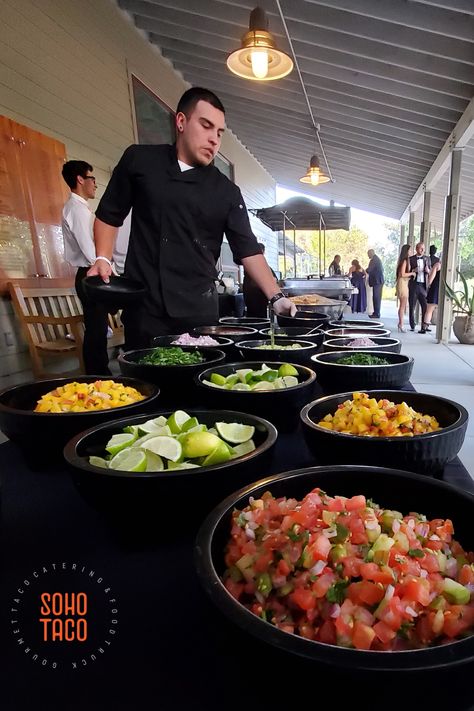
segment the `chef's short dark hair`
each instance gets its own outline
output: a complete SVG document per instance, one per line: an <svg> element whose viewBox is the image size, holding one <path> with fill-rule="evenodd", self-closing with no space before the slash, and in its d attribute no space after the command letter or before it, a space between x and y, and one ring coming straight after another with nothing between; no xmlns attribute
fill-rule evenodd
<svg viewBox="0 0 474 711"><path fill-rule="evenodd" d="M87 172L93 170L93 166L84 161L78 160L70 160L63 165L62 172L62 176L71 190L75 189L77 186L77 177L80 176L84 178L87 176Z"/></svg>
<svg viewBox="0 0 474 711"><path fill-rule="evenodd" d="M190 116L198 102L202 100L210 104L225 114L224 106L217 96L211 91L207 89L199 87L192 87L183 94L180 99L177 106L176 113L182 112L188 117Z"/></svg>

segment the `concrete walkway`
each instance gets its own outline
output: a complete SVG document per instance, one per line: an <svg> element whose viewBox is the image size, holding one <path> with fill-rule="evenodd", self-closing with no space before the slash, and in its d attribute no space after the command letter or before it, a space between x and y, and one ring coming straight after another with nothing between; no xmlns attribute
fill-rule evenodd
<svg viewBox="0 0 474 711"><path fill-rule="evenodd" d="M432 333L420 334L409 330L408 317L405 318L407 333L397 333L398 317L395 302L383 301L380 320L392 331L392 336L398 338L402 343L402 353L414 357L415 361L411 381L416 390L450 399L463 405L468 410L470 417L465 442L459 455L463 463L474 479L474 346L460 344L454 337L448 345L438 344L435 337L435 326ZM347 313L346 318L367 318L367 315L357 315L351 316Z"/></svg>

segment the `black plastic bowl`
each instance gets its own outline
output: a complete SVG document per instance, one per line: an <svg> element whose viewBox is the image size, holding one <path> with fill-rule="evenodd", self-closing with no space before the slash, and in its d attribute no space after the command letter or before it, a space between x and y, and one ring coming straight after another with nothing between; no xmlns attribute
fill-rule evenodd
<svg viewBox="0 0 474 711"><path fill-rule="evenodd" d="M222 317L218 320L220 324L226 326L246 326L254 328L260 328L265 326L269 324L269 319L264 317L242 316L244 317Z"/></svg>
<svg viewBox="0 0 474 711"><path fill-rule="evenodd" d="M355 347L347 345L358 336L347 338L340 337L338 338L329 338L323 341L323 352L327 352L343 350L354 351L374 351L384 351L396 353L400 353L401 349L401 343L398 339L385 337L374 336L370 336L370 339L377 345L366 346L368 347L359 346Z"/></svg>
<svg viewBox="0 0 474 711"><path fill-rule="evenodd" d="M393 672L404 671L411 672L444 669L474 661L474 635L448 644L423 649L395 652L367 651L340 647L310 640L280 630L248 610L228 593L220 578L225 570L224 553L225 547L230 538L231 519L234 508L241 509L248 505L250 495L257 499L267 490L275 496L301 499L315 487L319 487L331 495L351 496L361 494L376 501L380 506L407 514L411 511L418 511L430 518L451 518L454 524L456 537L467 550L474 550L474 496L442 482L427 479L411 473L383 468L351 465L344 466L316 467L292 471L265 478L229 496L211 512L200 528L195 545L195 563L201 584L216 607L232 622L261 641L279 648L283 652L346 671ZM325 668L314 666L321 679ZM409 704L410 709L417 707Z"/></svg>
<svg viewBox="0 0 474 711"><path fill-rule="evenodd" d="M283 339L287 339L293 341L300 338L306 341L309 341L319 346L321 345L324 338L324 333L316 326L316 330L308 328L296 327L291 327L289 326L284 328L279 327L275 328L275 337ZM264 328L258 332L267 339L270 337L270 328Z"/></svg>
<svg viewBox="0 0 474 711"><path fill-rule="evenodd" d="M128 278L111 275L109 278L109 283L105 283L100 276L94 276L86 277L81 281L85 292L90 299L110 306L123 307L134 305L142 301L146 293L146 289L142 283Z"/></svg>
<svg viewBox="0 0 474 711"><path fill-rule="evenodd" d="M106 444L113 435L122 432L124 427L145 422L149 417L169 416L172 411L160 411L144 416L126 418L90 429L75 436L65 447L64 454L77 489L90 504L103 511L137 517L143 512L151 513L155 522L169 510L175 518L174 525L180 526L184 521L180 519L182 507L196 510L198 500L201 507L198 511L202 518L202 505L206 512L221 498L237 487L244 485L262 474L270 464L271 452L277 438L277 431L270 422L250 414L225 410L206 411L202 410L186 410L190 415L198 418L199 422L210 427L216 422L238 422L255 426L254 442L257 448L248 454L225 463L197 469L156 472L126 472L100 468L89 463L89 455L103 456Z"/></svg>
<svg viewBox="0 0 474 711"><path fill-rule="evenodd" d="M329 430L316 424L328 414L334 414L341 403L352 398L352 391L324 397L306 405L301 412L304 436L309 447L314 454L318 463L325 464L344 464L355 461L361 464L372 465L389 464L394 467L430 476L439 476L448 462L455 458L463 444L468 422L468 412L463 406L447 399L423 393L392 390L373 390L368 392L369 396L378 399L387 399L397 404L404 401L418 412L436 417L442 429L435 432L409 437L371 437L346 434Z"/></svg>
<svg viewBox="0 0 474 711"><path fill-rule="evenodd" d="M78 377L60 378L26 383L4 390L0 394L0 429L5 435L22 449L28 461L34 468L41 467L45 463L62 461L62 450L67 441L76 434L87 428L130 415L137 415L156 407L156 400L159 394L159 388L148 381L120 376L76 376ZM59 387L71 382L89 383L98 380L112 380L134 388L144 395L145 399L133 404L107 410L83 412L45 413L34 412L34 408L41 396Z"/></svg>
<svg viewBox="0 0 474 711"><path fill-rule="evenodd" d="M223 376L227 376L233 373L238 369L260 369L262 365L261 361L232 363L205 370L196 376L195 380L203 395L202 400L214 408L222 407L243 412L251 412L269 420L281 431L291 431L299 425L299 414L301 407L309 401L313 395L316 381L315 373L307 367L296 364L292 364L298 372L299 385L291 388L266 391L244 391L223 389L206 385L204 381L209 380L212 373L217 373Z"/></svg>
<svg viewBox="0 0 474 711"><path fill-rule="evenodd" d="M331 320L327 323L329 328L342 328L346 327L365 328L384 328L384 323L378 320L372 319L341 319L339 320Z"/></svg>
<svg viewBox="0 0 474 711"><path fill-rule="evenodd" d="M354 338L367 336L371 338L375 336L384 337L390 337L391 333L390 329L380 328L372 328L372 329L364 327L339 327L326 330L326 338L346 337L350 337Z"/></svg>
<svg viewBox="0 0 474 711"><path fill-rule="evenodd" d="M237 347L241 354L243 360L263 362L267 361L284 363L289 362L304 365L308 365L310 361L310 357L317 352L319 346L313 342L300 339L281 339L275 338L275 345L287 346L293 343L301 344L301 348L293 350L266 349L262 350L257 347L263 345L270 345L270 339L266 339L243 341L238 342Z"/></svg>
<svg viewBox="0 0 474 711"><path fill-rule="evenodd" d="M160 402L172 407L181 401L186 406L194 401L196 390L194 382L194 376L211 365L222 363L225 359L225 353L217 348L198 349L190 345L189 347L180 347L187 352L193 352L197 350L203 355L203 361L197 364L181 365L162 365L142 364L137 362L154 350L153 348L125 352L119 356L118 360L121 372L125 375L138 378L154 383L160 387Z"/></svg>
<svg viewBox="0 0 474 711"><path fill-rule="evenodd" d="M193 329L193 335L207 335L214 337L222 336L236 342L250 337L257 333L257 329L246 326L234 326L221 324L219 325L213 325L197 327Z"/></svg>
<svg viewBox="0 0 474 711"><path fill-rule="evenodd" d="M306 312L297 310L295 317L279 315L277 316L277 320L280 327L298 327L311 329L317 327L323 327L329 320L329 316L323 313L317 312Z"/></svg>
<svg viewBox="0 0 474 711"><path fill-rule="evenodd" d="M228 358L234 350L234 343L230 338L226 338L219 336L212 336L218 343L218 345L207 345L185 346L177 346L184 348L194 348L201 351L210 349L211 348L218 349L224 352ZM173 342L179 338L179 335L169 335L167 336L158 336L153 338L151 345L153 348L158 347L174 346Z"/></svg>
<svg viewBox="0 0 474 711"><path fill-rule="evenodd" d="M412 372L414 361L412 357L390 352L376 351L362 351L354 350L354 352L340 351L322 353L311 356L311 366L316 372L319 384L325 393L336 393L348 390L364 390L378 388L390 389L403 387L409 380ZM382 358L388 361L390 365L344 365L336 362L345 357L357 354L370 355Z"/></svg>

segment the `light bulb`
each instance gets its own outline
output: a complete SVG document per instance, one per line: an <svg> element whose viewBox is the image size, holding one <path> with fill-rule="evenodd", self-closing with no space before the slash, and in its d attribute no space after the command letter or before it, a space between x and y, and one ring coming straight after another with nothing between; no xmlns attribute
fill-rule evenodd
<svg viewBox="0 0 474 711"><path fill-rule="evenodd" d="M313 185L318 185L319 183L319 171L315 172L311 172L310 178L312 186Z"/></svg>
<svg viewBox="0 0 474 711"><path fill-rule="evenodd" d="M250 54L251 63L253 75L258 79L263 79L267 76L268 72L268 52L264 49L253 49Z"/></svg>

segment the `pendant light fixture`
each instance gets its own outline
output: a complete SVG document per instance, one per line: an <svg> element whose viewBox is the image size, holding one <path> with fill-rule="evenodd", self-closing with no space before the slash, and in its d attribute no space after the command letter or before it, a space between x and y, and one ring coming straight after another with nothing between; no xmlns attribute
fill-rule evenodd
<svg viewBox="0 0 474 711"><path fill-rule="evenodd" d="M310 164L307 171L305 175L300 178L300 182L317 186L331 181L330 177L324 174L320 166L319 161L317 155L313 155L310 160Z"/></svg>
<svg viewBox="0 0 474 711"><path fill-rule="evenodd" d="M269 81L279 79L288 75L293 70L293 61L288 55L277 49L274 39L268 29L269 24L265 11L258 6L250 13L249 30L241 39L241 48L231 53L227 59L227 65L230 71L239 76L250 80Z"/></svg>

